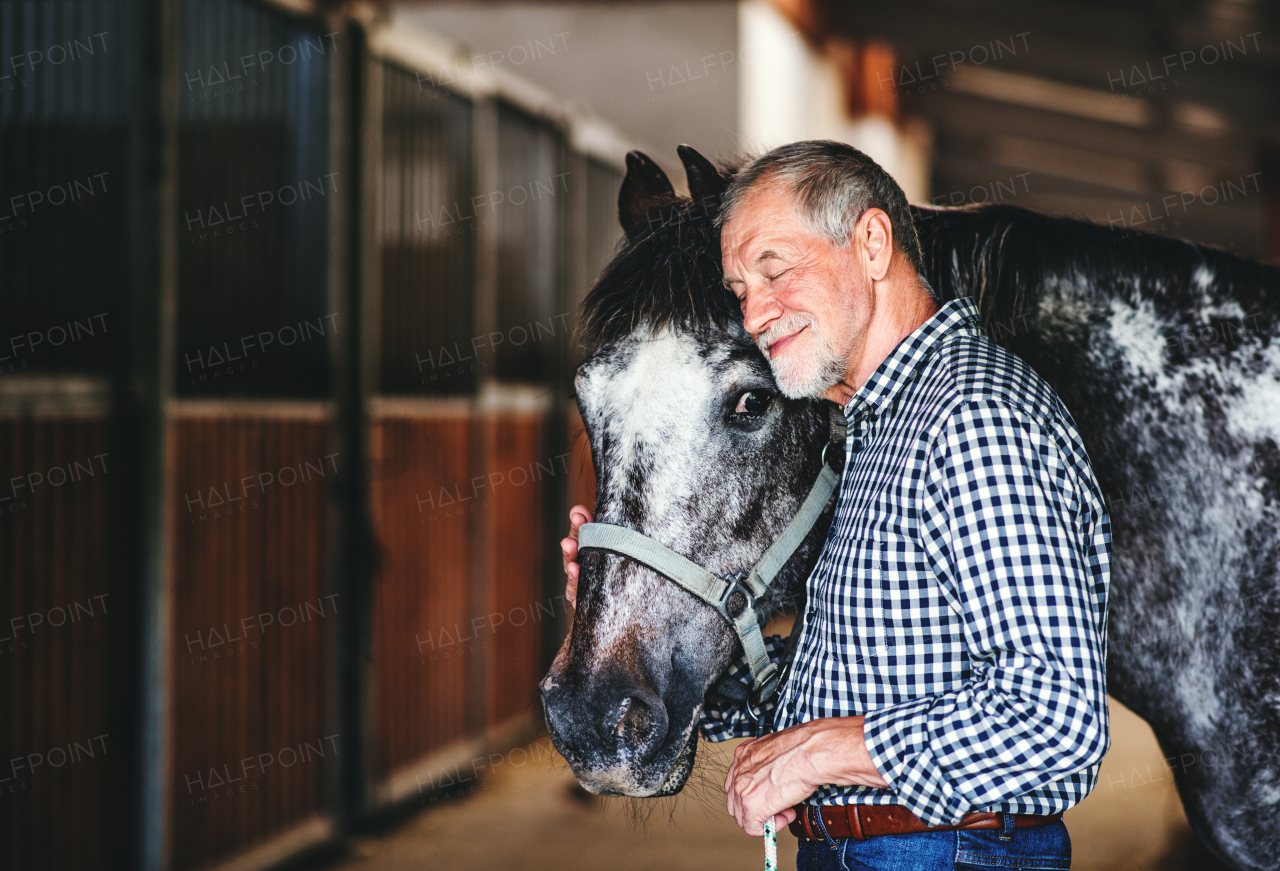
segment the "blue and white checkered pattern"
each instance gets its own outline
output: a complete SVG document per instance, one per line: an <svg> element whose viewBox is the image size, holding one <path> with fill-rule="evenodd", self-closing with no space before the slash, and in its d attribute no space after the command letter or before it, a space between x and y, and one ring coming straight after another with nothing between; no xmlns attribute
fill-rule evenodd
<svg viewBox="0 0 1280 871"><path fill-rule="evenodd" d="M1044 814L1062 811L1083 799L1093 787L1109 741L1105 677L1106 602L1109 579L1110 521L1074 422L1051 388L1020 360L984 337L972 299L950 301L895 349L846 406L848 456L829 539L807 584L808 602L796 657L774 713L777 730L816 718L865 715L865 737L871 758L891 787L826 786L808 800L815 804L902 804L930 825L956 824L965 813L982 810ZM700 729L712 741L754 734L743 712L710 705L705 709ZM781 639L772 638L771 656L781 653Z"/></svg>

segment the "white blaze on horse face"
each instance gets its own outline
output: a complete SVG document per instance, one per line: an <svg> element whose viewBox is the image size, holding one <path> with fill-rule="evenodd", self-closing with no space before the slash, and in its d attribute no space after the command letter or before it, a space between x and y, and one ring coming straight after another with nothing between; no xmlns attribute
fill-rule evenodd
<svg viewBox="0 0 1280 871"><path fill-rule="evenodd" d="M688 502L696 476L690 473L706 461L709 435L705 416L716 398L713 370L699 355L697 342L687 336L678 336L669 330L634 342L627 366L606 371L601 366L592 370L588 382L579 386L579 396L585 398L597 432L607 434L615 452L611 457L604 511L622 492L636 466L643 465L645 517L659 522L674 523L680 513L676 508ZM652 535L680 530L646 529Z"/></svg>
<svg viewBox="0 0 1280 871"><path fill-rule="evenodd" d="M637 520L618 517L618 507L629 501L643 503L643 532L680 551L690 533L688 506L710 456L707 416L719 399L713 368L699 355L699 346L691 337L666 331L630 342L625 366L589 366L578 380L577 391L584 414L588 415L594 437L610 444L609 473L603 477L596 518L600 522L623 522L629 526ZM595 629L598 641L597 655L612 656L620 643L633 639L638 627L661 625L684 593L646 569L630 567L626 584L614 590ZM633 480L642 480L641 492L630 492Z"/></svg>
<svg viewBox="0 0 1280 871"><path fill-rule="evenodd" d="M698 557L713 572L751 564L759 554L745 552L716 521L735 516L751 494L724 477L721 451L726 450L719 419L736 386L753 374L747 364L727 363L727 351L668 330L630 340L607 358L583 368L576 383L579 403L596 443L609 445L597 500L596 521L630 526L679 552L688 553L696 541L703 545ZM692 651L723 635L725 645L734 643L733 632L714 611L648 568L629 563L608 580L609 594L593 627L597 645L593 653L601 662L634 648L637 639L648 649L663 632L690 633L679 642ZM718 512L716 520L696 515L697 507ZM622 516L623 506L639 506L639 516ZM659 646L673 642L669 635Z"/></svg>

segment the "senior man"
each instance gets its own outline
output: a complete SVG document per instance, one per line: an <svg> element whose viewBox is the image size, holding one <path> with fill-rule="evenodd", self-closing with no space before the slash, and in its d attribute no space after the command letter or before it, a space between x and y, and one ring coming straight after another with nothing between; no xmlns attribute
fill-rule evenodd
<svg viewBox="0 0 1280 871"><path fill-rule="evenodd" d="M725 781L729 811L746 832L759 835L769 815L801 837L799 868L949 869L974 867L1069 868L1071 842L1059 815L1089 794L1109 744L1104 669L1110 528L1105 506L1073 420L1049 386L1018 359L986 339L971 298L938 305L922 273L922 253L904 194L884 169L856 149L834 142L803 142L781 147L743 166L723 198L719 215L725 284L739 299L746 328L769 360L780 389L789 397L823 397L843 406L848 425L845 465L832 528L808 586L794 663L772 711L774 732L739 745ZM750 734L744 714L710 699L699 725L710 741ZM570 601L577 591L576 530L591 514L577 505L563 546Z"/></svg>

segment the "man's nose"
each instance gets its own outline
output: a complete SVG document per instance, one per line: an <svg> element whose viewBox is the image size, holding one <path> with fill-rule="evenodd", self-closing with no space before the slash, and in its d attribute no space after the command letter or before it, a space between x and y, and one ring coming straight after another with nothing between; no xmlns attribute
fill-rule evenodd
<svg viewBox="0 0 1280 871"><path fill-rule="evenodd" d="M775 298L764 288L748 288L745 294L742 308L744 319L744 327L750 335L757 336L765 330L771 322L782 314L782 308Z"/></svg>

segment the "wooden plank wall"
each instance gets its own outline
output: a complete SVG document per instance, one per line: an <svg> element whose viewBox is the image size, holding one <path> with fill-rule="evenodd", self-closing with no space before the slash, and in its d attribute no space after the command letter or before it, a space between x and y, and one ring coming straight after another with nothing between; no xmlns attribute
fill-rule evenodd
<svg viewBox="0 0 1280 871"><path fill-rule="evenodd" d="M106 869L121 848L119 809L125 736L114 734L111 705L118 697L120 675L111 669L113 633L119 634L125 600L114 543L113 494L125 483L113 477L112 425L105 416L0 418L0 465L9 471L0 486L0 707L6 712L0 723L0 869Z"/></svg>
<svg viewBox="0 0 1280 871"><path fill-rule="evenodd" d="M468 734L468 666L465 641L459 641L470 621L472 501L463 498L472 476L470 456L473 424L466 403L460 402L427 415L393 411L373 418L370 446L373 468L371 497L380 549L380 564L374 592L374 655L372 779L379 781L428 754L465 739Z"/></svg>
<svg viewBox="0 0 1280 871"><path fill-rule="evenodd" d="M328 488L340 457L331 454L322 408L308 412L179 411L173 425L173 866L188 869L236 855L322 813L336 740L330 740L331 634L341 602L327 593ZM536 683L544 666L540 638L544 620L564 618L564 602L544 591L545 499L555 476L581 471L581 458L548 449L542 413L475 411L472 402L442 413L380 416L372 428L374 507L383 552L375 589L374 781L470 738L539 716ZM105 421L5 421L0 421L0 453L9 468L37 471L77 459L100 472L64 488L43 488L0 520L3 618L62 620L56 608L80 602L76 624L31 632L0 623L0 637L13 637L0 656L6 706L17 715L5 719L3 745L36 753L101 736L97 757L37 772L0 785L4 868L101 868L102 850L78 845L113 844L111 791L121 784L110 767L110 692L111 520L109 429ZM478 548L485 558L479 576L471 558Z"/></svg>
<svg viewBox="0 0 1280 871"><path fill-rule="evenodd" d="M543 673L541 642L542 620L554 618L564 610L561 601L546 594L544 561L546 488L553 484L550 479L566 470L565 457L556 458L544 439L544 416L534 413L489 413L483 422L485 434L486 475L489 485L484 517L488 525L487 547L489 552L485 623L487 704L485 725L498 730L518 716L542 716L536 686Z"/></svg>
<svg viewBox="0 0 1280 871"><path fill-rule="evenodd" d="M329 489L341 459L330 450L323 406L315 403L310 411L220 412L179 415L173 426L173 834L174 866L185 869L234 854L303 822L322 811L338 742L328 712L331 672L331 642L341 601L328 592Z"/></svg>
<svg viewBox="0 0 1280 871"><path fill-rule="evenodd" d="M536 686L545 665L541 639L546 620L563 620L564 601L544 591L547 528L544 519L548 488L571 468L564 453L547 450L544 412L478 410L471 401L386 402L372 422L373 502L381 559L375 593L373 718L375 782L384 782L426 760L541 716Z"/></svg>

